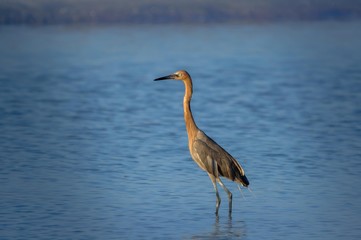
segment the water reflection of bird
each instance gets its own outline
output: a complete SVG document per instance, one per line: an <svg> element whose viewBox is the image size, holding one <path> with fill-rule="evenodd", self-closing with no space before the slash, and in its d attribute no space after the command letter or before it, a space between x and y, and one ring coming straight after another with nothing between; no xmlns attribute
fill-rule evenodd
<svg viewBox="0 0 361 240"><path fill-rule="evenodd" d="M246 187L250 184L241 165L226 151L197 127L192 115L190 104L193 90L192 89L192 81L190 76L186 71L182 70L176 72L173 74L155 79L155 81L162 80L181 80L185 85L185 93L183 102L185 123L188 136L188 144L191 156L201 169L207 172L213 184L216 194L217 199L216 202L216 214L218 214L218 210L221 202L216 183L218 182L228 195L229 203L229 214L232 210L232 194L223 183L219 177L222 176L242 185Z"/></svg>

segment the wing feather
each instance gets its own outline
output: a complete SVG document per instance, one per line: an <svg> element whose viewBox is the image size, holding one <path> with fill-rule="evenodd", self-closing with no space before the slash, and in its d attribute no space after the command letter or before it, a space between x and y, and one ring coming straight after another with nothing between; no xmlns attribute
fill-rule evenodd
<svg viewBox="0 0 361 240"><path fill-rule="evenodd" d="M212 139L202 132L200 131L196 139L193 143L193 150L198 156L198 161L202 162L206 171L218 177L218 174L229 179L233 181L239 182L248 187L249 182L245 175L244 171L240 164L225 150L220 146Z"/></svg>

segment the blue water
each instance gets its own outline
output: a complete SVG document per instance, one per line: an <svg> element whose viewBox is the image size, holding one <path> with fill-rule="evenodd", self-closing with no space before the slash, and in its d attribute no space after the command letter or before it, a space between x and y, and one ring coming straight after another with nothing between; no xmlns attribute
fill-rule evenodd
<svg viewBox="0 0 361 240"><path fill-rule="evenodd" d="M29 27L20 26L0 27L0 231L0 239L358 239L361 234L361 71L360 22L326 22L322 23L302 23L194 26L182 25L155 26ZM215 216L215 196L210 179L190 158L183 118L182 103L184 88L181 82L153 82L154 78L169 74L180 69L187 69L193 77L194 89L192 108L197 125L239 160L247 174L253 194L245 189L241 195L234 183L224 180L225 185L233 192L233 215L228 217L227 195L220 189L222 201L219 216Z"/></svg>

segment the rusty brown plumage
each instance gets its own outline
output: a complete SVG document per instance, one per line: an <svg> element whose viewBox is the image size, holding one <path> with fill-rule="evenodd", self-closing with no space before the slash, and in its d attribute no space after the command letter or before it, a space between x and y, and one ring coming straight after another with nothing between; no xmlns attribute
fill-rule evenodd
<svg viewBox="0 0 361 240"><path fill-rule="evenodd" d="M232 210L232 194L226 187L221 180L220 177L221 176L247 187L249 182L241 165L230 154L198 128L195 122L191 111L190 102L192 97L193 89L192 80L189 74L185 70L181 70L170 75L156 79L154 81L171 79L184 81L185 89L185 93L183 102L184 116L188 138L188 144L190 153L193 159L198 165L202 169L207 172L212 181L216 194L217 199L216 204L216 215L218 211L221 200L218 191L216 182L218 182L228 195L229 201L229 214Z"/></svg>

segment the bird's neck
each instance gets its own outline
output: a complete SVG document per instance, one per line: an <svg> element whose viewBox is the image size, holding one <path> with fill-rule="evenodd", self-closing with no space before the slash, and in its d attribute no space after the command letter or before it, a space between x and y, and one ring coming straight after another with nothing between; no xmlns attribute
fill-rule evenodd
<svg viewBox="0 0 361 240"><path fill-rule="evenodd" d="M184 112L184 118L188 135L189 143L195 136L197 132L198 128L194 121L193 116L191 110L190 102L191 100L193 90L192 89L192 81L190 78L183 81L185 85L185 93L183 102Z"/></svg>

